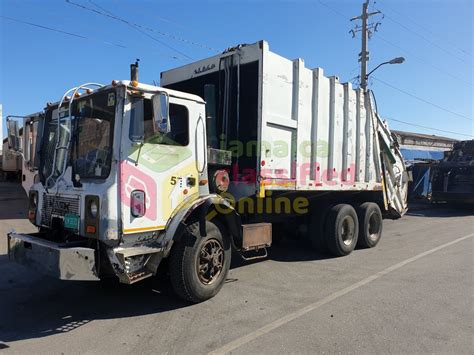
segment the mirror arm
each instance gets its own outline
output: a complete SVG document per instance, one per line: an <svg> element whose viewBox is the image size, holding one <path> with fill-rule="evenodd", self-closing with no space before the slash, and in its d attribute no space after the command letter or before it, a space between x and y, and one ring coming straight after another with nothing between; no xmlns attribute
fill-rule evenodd
<svg viewBox="0 0 474 355"><path fill-rule="evenodd" d="M138 164L142 148L144 144L145 143L141 142L139 144L139 148L136 161L135 162L135 166L138 166Z"/></svg>

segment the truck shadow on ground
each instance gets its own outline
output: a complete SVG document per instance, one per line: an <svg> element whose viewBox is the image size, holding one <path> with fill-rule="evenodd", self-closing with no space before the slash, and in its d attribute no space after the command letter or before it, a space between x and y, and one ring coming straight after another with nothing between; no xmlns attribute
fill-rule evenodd
<svg viewBox="0 0 474 355"><path fill-rule="evenodd" d="M36 282L26 283L30 280L17 284L7 279L7 285L0 286L0 294L2 301L0 308L1 319L0 326L0 342L8 343L14 341L45 337L60 333L68 333L94 320L117 319L170 311L188 306L173 295L169 281L159 282L153 279L146 280L135 285L105 284L97 282L71 282L55 280L40 276ZM4 262L2 255L0 262Z"/></svg>
<svg viewBox="0 0 474 355"><path fill-rule="evenodd" d="M167 312L188 307L201 307L201 305L191 305L177 298L173 292L170 280L165 274L158 278L150 278L134 285L124 285L112 283L92 282L75 282L61 281L42 276L8 261L8 257L3 254L0 258L0 270L3 274L0 278L0 320L0 345L9 346L10 342L28 339L47 337L52 335L71 332L92 321L119 319ZM317 260L331 257L302 247L298 242L286 241L270 250L268 259L278 261ZM263 261L259 260L248 262L233 258L232 268L238 268ZM227 279L225 283L238 282L238 279ZM13 276L5 276L10 270ZM207 307L206 302L202 306Z"/></svg>
<svg viewBox="0 0 474 355"><path fill-rule="evenodd" d="M189 307L207 307L206 303L194 306L180 300L174 295L170 281L165 277L149 279L135 285L105 284L97 282L71 282L54 280L40 275L9 262L7 256L0 254L0 336L0 348L9 346L10 342L27 339L47 337L52 335L71 332L92 321L128 318L152 314L158 314ZM314 251L305 239L283 239L270 249L267 259L281 262L314 261L334 258L322 252ZM413 206L408 215L420 217L452 217L473 215L473 208L448 208L448 206L427 206ZM261 262L263 260L244 261L234 257L231 268L238 268ZM238 279L228 279L225 283L238 282Z"/></svg>
<svg viewBox="0 0 474 355"><path fill-rule="evenodd" d="M437 204L431 204L425 201L416 202L409 205L409 209L407 213L408 216L423 217L431 217L435 218L444 217L453 217L474 216L474 205L464 204L447 204L443 203Z"/></svg>

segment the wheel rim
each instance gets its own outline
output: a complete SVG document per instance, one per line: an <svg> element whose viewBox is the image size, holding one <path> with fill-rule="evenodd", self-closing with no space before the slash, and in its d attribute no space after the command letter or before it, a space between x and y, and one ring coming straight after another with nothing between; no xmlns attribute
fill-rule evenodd
<svg viewBox="0 0 474 355"><path fill-rule="evenodd" d="M369 219L368 228L368 237L372 240L376 240L378 237L380 230L381 225L380 220L376 214L372 213Z"/></svg>
<svg viewBox="0 0 474 355"><path fill-rule="evenodd" d="M208 285L214 283L219 277L223 269L224 261L224 249L220 241L213 238L208 240L202 245L197 262L197 271L199 279L202 283Z"/></svg>
<svg viewBox="0 0 474 355"><path fill-rule="evenodd" d="M346 216L343 220L341 224L341 235L343 243L347 246L351 245L353 241L355 232L355 224L354 220L350 216Z"/></svg>

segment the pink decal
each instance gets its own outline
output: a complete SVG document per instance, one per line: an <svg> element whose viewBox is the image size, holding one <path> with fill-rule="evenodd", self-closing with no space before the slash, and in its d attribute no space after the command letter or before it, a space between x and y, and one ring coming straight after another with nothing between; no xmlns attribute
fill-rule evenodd
<svg viewBox="0 0 474 355"><path fill-rule="evenodd" d="M133 190L140 190L145 192L145 201L146 211L144 217L154 221L157 217L157 187L155 181L149 176L124 160L121 164L121 200L124 205L131 207L131 202L130 195Z"/></svg>
<svg viewBox="0 0 474 355"><path fill-rule="evenodd" d="M347 185L351 185L355 183L355 178L356 168L355 164L351 164L347 169L347 172L345 172L345 176L343 178L344 182L343 183Z"/></svg>

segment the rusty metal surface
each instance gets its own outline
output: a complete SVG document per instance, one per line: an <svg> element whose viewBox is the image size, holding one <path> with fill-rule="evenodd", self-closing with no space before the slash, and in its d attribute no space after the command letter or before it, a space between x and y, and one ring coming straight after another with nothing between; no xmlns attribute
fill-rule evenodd
<svg viewBox="0 0 474 355"><path fill-rule="evenodd" d="M56 243L44 240L36 236L26 234L8 233L8 253L11 260L35 270L61 280L92 281L99 281L97 274L95 264L95 250L90 248L80 247L61 247Z"/></svg>
<svg viewBox="0 0 474 355"><path fill-rule="evenodd" d="M272 227L271 223L256 223L254 224L246 224L242 225L243 231L243 250L248 250L261 248L270 246L272 242Z"/></svg>

